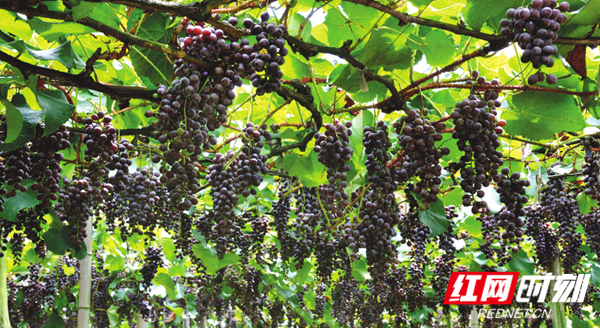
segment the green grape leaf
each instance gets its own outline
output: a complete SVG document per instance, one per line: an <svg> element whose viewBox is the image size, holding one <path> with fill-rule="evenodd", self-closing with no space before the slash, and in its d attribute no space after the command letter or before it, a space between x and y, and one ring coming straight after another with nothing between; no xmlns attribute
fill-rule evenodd
<svg viewBox="0 0 600 328"><path fill-rule="evenodd" d="M58 314L54 312L48 316L48 321L45 323L44 328L63 328L65 327L65 323L63 318Z"/></svg>
<svg viewBox="0 0 600 328"><path fill-rule="evenodd" d="M71 226L64 226L60 228L54 227L45 232L44 237L45 243L48 249L53 253L59 255L64 255L66 251L73 250L75 249L75 244L70 238ZM82 249L74 253L75 258L81 260L87 256L87 247L84 242L81 245Z"/></svg>
<svg viewBox="0 0 600 328"><path fill-rule="evenodd" d="M597 24L598 21L600 21L600 0L590 0L582 9L569 20L568 25L572 24L580 26Z"/></svg>
<svg viewBox="0 0 600 328"><path fill-rule="evenodd" d="M364 110L352 120L352 126L351 128L352 134L349 138L350 142L349 141L350 146L353 150L353 153L351 159L352 162L356 168L362 168L365 162L364 157L364 148L362 140L364 135L364 127L369 126L375 126L374 118L373 114L369 110Z"/></svg>
<svg viewBox="0 0 600 328"><path fill-rule="evenodd" d="M516 272L521 272L522 274L526 274L530 275L534 274L535 265L530 259L527 253L523 249L519 249L519 250L514 256L512 260L508 264L511 271Z"/></svg>
<svg viewBox="0 0 600 328"><path fill-rule="evenodd" d="M117 327L121 322L118 312L119 306L115 305L111 305L106 311L107 316L109 320L110 326L112 328Z"/></svg>
<svg viewBox="0 0 600 328"><path fill-rule="evenodd" d="M34 92L38 103L44 114L45 120L45 127L43 136L49 135L58 130L58 128L68 120L75 109L75 106L69 104L63 92L59 90L45 90L35 89Z"/></svg>
<svg viewBox="0 0 600 328"><path fill-rule="evenodd" d="M299 177L304 187L315 187L325 183L326 179L325 166L318 161L318 153L311 149L309 152L308 156L302 156L297 153L292 153L284 157L284 167L291 177L292 176Z"/></svg>
<svg viewBox="0 0 600 328"><path fill-rule="evenodd" d="M600 287L600 266L596 263L594 263L591 267L591 278L590 280L593 285L597 287Z"/></svg>
<svg viewBox="0 0 600 328"><path fill-rule="evenodd" d="M313 266L309 261L305 259L302 267L299 271L298 269L296 276L294 278L295 283L300 286L312 280L309 275L311 270Z"/></svg>
<svg viewBox="0 0 600 328"><path fill-rule="evenodd" d="M0 21L3 22L2 27L2 31L13 35L24 40L31 40L33 32L31 27L28 25L28 21L25 20L15 13L7 10L0 10Z"/></svg>
<svg viewBox="0 0 600 328"><path fill-rule="evenodd" d="M177 299L177 293L175 289L175 283L174 285L173 280L168 274L160 272L162 273L157 273L153 281L154 284L162 286L166 289L167 294L170 299L175 300Z"/></svg>
<svg viewBox="0 0 600 328"><path fill-rule="evenodd" d="M89 18L97 20L114 28L120 28L119 24L120 20L113 9L108 4L104 3L94 3L83 1L81 1L79 5L73 7L73 20L78 21L79 19L89 17Z"/></svg>
<svg viewBox="0 0 600 328"><path fill-rule="evenodd" d="M310 69L307 63L298 55L291 53L285 57L285 63L281 66L281 70L285 79L300 79L304 77L310 77L311 75Z"/></svg>
<svg viewBox="0 0 600 328"><path fill-rule="evenodd" d="M466 23L473 29L477 31L480 31L486 22L495 29L498 25L501 19L505 18L507 9L510 8L516 8L522 5L523 0L505 0L501 1L489 0L469 0L464 8L463 7L462 14L464 15Z"/></svg>
<svg viewBox="0 0 600 328"><path fill-rule="evenodd" d="M169 261L174 262L176 258L175 249L175 245L172 239L164 237L159 240L163 248L163 252L165 256Z"/></svg>
<svg viewBox="0 0 600 328"><path fill-rule="evenodd" d="M429 316L429 314L434 312L432 309L426 306L423 306L423 308L417 309L413 312L409 314L413 320L422 324L426 321Z"/></svg>
<svg viewBox="0 0 600 328"><path fill-rule="evenodd" d="M399 27L398 23L398 19L390 16L385 22L382 27L375 30L372 34L369 40L357 56L357 59L362 62L368 67L372 69L376 67L381 66L387 70L398 69L406 69L410 67L413 50L407 46L407 38L416 28L412 25Z"/></svg>
<svg viewBox="0 0 600 328"><path fill-rule="evenodd" d="M304 27L302 27L302 34L300 35L300 39L309 42L313 41L311 39L312 25L311 21L300 14L296 13L292 18L288 26L288 31L290 35L297 36L300 31L302 24L304 24ZM287 57L286 60L287 62ZM311 75L306 75L309 76Z"/></svg>
<svg viewBox="0 0 600 328"><path fill-rule="evenodd" d="M22 94L15 94L13 97L11 102L4 100L2 102L6 107L6 117L8 129L6 139L0 146L0 151L10 151L21 147L35 137L36 125L43 119L43 113L40 111L35 111L30 108Z"/></svg>
<svg viewBox="0 0 600 328"><path fill-rule="evenodd" d="M591 327L588 321L584 319L584 320L578 318L577 315L571 315L570 318L572 321L572 328L589 328ZM596 327L596 325L593 326Z"/></svg>
<svg viewBox="0 0 600 328"><path fill-rule="evenodd" d="M83 61L74 51L69 40L64 40L58 47L46 50L36 50L32 48L28 47L28 52L35 58L39 60L47 61L51 61L55 60L59 62L65 66L69 71L75 68L80 69L85 68L85 64Z"/></svg>
<svg viewBox="0 0 600 328"><path fill-rule="evenodd" d="M444 204L443 200L439 199L435 202L431 203L430 208L424 211L419 210L419 220L430 228L431 232L430 238L432 238L439 235L445 231L448 227L450 225L450 221L446 219Z"/></svg>
<svg viewBox="0 0 600 328"><path fill-rule="evenodd" d="M473 216L469 216L458 224L459 229L467 231L472 237L477 238L482 238L482 225L481 221L479 221Z"/></svg>
<svg viewBox="0 0 600 328"><path fill-rule="evenodd" d="M207 269L207 273L211 274L215 274L217 270L218 258L215 249L207 247L204 243L201 244L197 244L192 246L192 250L195 256L201 259L203 264Z"/></svg>
<svg viewBox="0 0 600 328"><path fill-rule="evenodd" d="M580 213L584 215L589 213L591 212L591 208L594 207L598 206L597 202L598 201L594 199L593 200L592 195L586 195L585 192L580 192L576 197Z"/></svg>
<svg viewBox="0 0 600 328"><path fill-rule="evenodd" d="M22 185L28 187L28 189L26 192L22 192L19 190L16 191L16 196L6 199L5 194L1 197L5 199L4 205L3 203L4 209L1 213L0 211L0 216L4 219L9 221L18 222L17 213L22 210L28 208L32 208L36 205L40 203L41 201L37 199L38 192L34 191L29 188L34 182L30 180L27 180L22 183Z"/></svg>
<svg viewBox="0 0 600 328"><path fill-rule="evenodd" d="M354 278L359 282L363 282L371 278L370 274L368 271L368 269L366 261L362 259L360 259L352 262L352 271L351 273Z"/></svg>
<svg viewBox="0 0 600 328"><path fill-rule="evenodd" d="M327 42L330 47L340 47L343 43L349 39L354 41L362 37L368 32L369 28L378 19L379 14L375 9L348 2L342 2L341 6L343 10L343 12L336 8L328 11L324 24L327 28Z"/></svg>
<svg viewBox="0 0 600 328"><path fill-rule="evenodd" d="M238 255L234 253L228 253L223 256L223 258L219 260L217 266L217 270L219 270L230 265L236 264L236 263L240 261L241 257Z"/></svg>
<svg viewBox="0 0 600 328"><path fill-rule="evenodd" d="M414 50L420 51L426 56L428 64L432 66L443 66L449 63L453 58L454 60L455 47L453 38L448 34L441 30L433 29L423 37L413 34L409 35L407 39L408 45Z"/></svg>
<svg viewBox="0 0 600 328"><path fill-rule="evenodd" d="M531 140L542 140L550 138L556 133L564 131L581 131L585 126L585 122L580 110L572 96L553 93L531 92L522 92L512 97L512 102L515 108L510 108L502 112L502 117L507 122L505 130L508 134L515 136L523 136Z"/></svg>
<svg viewBox="0 0 600 328"><path fill-rule="evenodd" d="M166 83L163 77L170 79L173 74L173 66L167 59L166 55L158 51L142 48L134 45L130 55L133 66L138 75L148 77L151 82L158 83ZM140 26L138 32L139 37L165 44L169 42L172 34L172 28L169 27L170 23L169 17L164 14L153 14L144 21Z"/></svg>
<svg viewBox="0 0 600 328"><path fill-rule="evenodd" d="M93 33L97 31L89 27L79 24L71 22L59 21L61 22L51 22L43 21L36 17L27 21L33 30L48 41L56 41L69 35L79 35Z"/></svg>

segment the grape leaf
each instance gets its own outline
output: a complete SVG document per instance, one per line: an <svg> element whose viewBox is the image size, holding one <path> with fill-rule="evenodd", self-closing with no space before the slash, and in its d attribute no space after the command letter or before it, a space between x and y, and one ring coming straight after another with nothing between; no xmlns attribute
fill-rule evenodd
<svg viewBox="0 0 600 328"><path fill-rule="evenodd" d="M444 204L443 200L439 199L435 202L433 202L428 210L424 211L419 210L419 220L430 228L431 232L430 238L432 238L439 235L445 231L448 227L450 225L450 221L446 219Z"/></svg>
<svg viewBox="0 0 600 328"><path fill-rule="evenodd" d="M47 40L52 42L54 41L58 41L63 38L70 35L76 35L87 34L92 33L97 31L94 29L77 23L61 21L62 22L53 22L43 21L36 17L28 20L28 22L32 29L36 31L39 35L43 37Z"/></svg>
<svg viewBox="0 0 600 328"><path fill-rule="evenodd" d="M509 267L511 271L531 275L533 274L535 269L535 265L530 259L526 252L522 249L518 249L520 250L515 254L513 258L509 263Z"/></svg>
<svg viewBox="0 0 600 328"><path fill-rule="evenodd" d="M120 19L116 14L114 10L107 4L103 3L92 3L84 1L81 1L79 5L73 7L73 20L77 21L82 18L88 17L102 22L114 28L119 28Z"/></svg>
<svg viewBox="0 0 600 328"><path fill-rule="evenodd" d="M302 183L306 187L314 187L318 186L326 181L325 166L318 161L318 153L314 152L314 150L310 150L308 156L302 156L297 153L293 153L285 156L284 161L284 167L287 172L288 170L289 175L299 177Z"/></svg>
<svg viewBox="0 0 600 328"><path fill-rule="evenodd" d="M69 71L75 68L80 69L85 68L85 64L81 58L75 52L71 46L71 41L65 40L60 43L58 47L50 49L44 50L35 50L34 48L28 47L29 54L35 59L48 61L55 60L59 62L65 66Z"/></svg>
<svg viewBox="0 0 600 328"><path fill-rule="evenodd" d="M120 318L119 320L119 315L116 311L120 308L116 305L111 305L109 309L105 310L108 317L110 325L111 328L117 327L121 322Z"/></svg>
<svg viewBox="0 0 600 328"><path fill-rule="evenodd" d="M378 19L378 12L372 8L348 2L342 2L341 6L344 12L337 9L329 10L324 23L327 28L327 42L330 47L340 47L348 39L354 41L364 36L369 31L369 27Z"/></svg>
<svg viewBox="0 0 600 328"><path fill-rule="evenodd" d="M372 69L376 67L381 66L387 70L398 69L405 69L410 67L412 54L412 49L406 45L407 38L416 28L412 25L399 27L397 18L389 17L382 26L374 31L365 46L356 57L368 67Z"/></svg>
<svg viewBox="0 0 600 328"><path fill-rule="evenodd" d="M576 197L577 202L580 213L584 215L590 213L591 211L591 207L595 207L598 206L597 201L593 199L591 195L586 195L585 192L580 192Z"/></svg>
<svg viewBox="0 0 600 328"><path fill-rule="evenodd" d="M134 46L137 50L132 50L130 55L132 63L138 75L147 77L154 83L165 83L169 81L164 81L163 77L170 78L173 74L173 65L167 59L166 55L157 51ZM170 22L168 17L163 14L153 14L144 21L140 26L138 32L139 37L165 44L169 42L172 34L172 28L169 28Z"/></svg>
<svg viewBox="0 0 600 328"><path fill-rule="evenodd" d="M430 31L424 38L414 34L409 35L407 42L411 49L421 51L426 56L428 64L432 66L443 66L449 63L454 57L455 48L453 39L450 35L445 33L444 31L435 29Z"/></svg>
<svg viewBox="0 0 600 328"><path fill-rule="evenodd" d="M0 145L0 151L10 151L22 147L35 136L36 126L42 119L43 115L42 111L35 111L30 108L22 94L15 94L13 97L11 102L4 100L2 102L6 107L6 117L8 129L6 138L3 144Z"/></svg>
<svg viewBox="0 0 600 328"><path fill-rule="evenodd" d="M69 104L63 92L59 90L47 90L35 89L34 91L38 103L44 114L45 122L45 127L43 136L49 135L58 130L58 128L70 118L76 106Z"/></svg>
<svg viewBox="0 0 600 328"><path fill-rule="evenodd" d="M63 328L65 327L65 323L63 318L58 314L54 312L48 316L48 320L44 326L44 328Z"/></svg>
<svg viewBox="0 0 600 328"><path fill-rule="evenodd" d="M9 221L18 222L18 220L16 216L19 211L26 208L31 208L40 203L41 201L37 199L38 191L32 191L30 187L26 192L22 192L19 190L16 191L16 196L6 199L4 203L4 210L0 213L0 217L1 217ZM34 183L30 180L27 180L22 183L23 186L29 187ZM3 199L7 196L2 196Z"/></svg>
<svg viewBox="0 0 600 328"><path fill-rule="evenodd" d="M585 126L585 122L580 110L576 104L573 96L553 93L529 92L522 92L512 97L512 102L515 108L510 108L502 112L502 117L507 122L505 130L508 134L515 136L523 136L531 140L542 140L550 138L556 133L564 131L581 131Z"/></svg>
<svg viewBox="0 0 600 328"><path fill-rule="evenodd" d="M580 12L573 16L569 21L569 26L571 24L580 26L587 25L592 25L596 24L600 19L600 0L590 0L580 11Z"/></svg>
<svg viewBox="0 0 600 328"><path fill-rule="evenodd" d="M365 260L361 259L360 260L356 260L352 262L352 270L351 274L357 281L362 282L363 282L371 278L370 274L368 271L367 264Z"/></svg>
<svg viewBox="0 0 600 328"><path fill-rule="evenodd" d="M157 273L153 281L154 284L163 286L166 290L168 297L173 300L174 300L178 299L176 298L177 294L175 290L175 285L173 282L173 280L168 274L164 273Z"/></svg>
<svg viewBox="0 0 600 328"><path fill-rule="evenodd" d="M495 30L501 18L505 18L507 9L510 8L516 8L522 5L524 1L522 0L505 0L501 1L491 0L469 0L464 8L462 12L465 18L466 23L473 29L479 32L487 21Z"/></svg>
<svg viewBox="0 0 600 328"><path fill-rule="evenodd" d="M434 312L432 309L426 306L423 306L423 308L417 309L414 312L410 313L411 318L415 321L421 323L422 325L429 316L429 314Z"/></svg>
<svg viewBox="0 0 600 328"><path fill-rule="evenodd" d="M48 249L53 253L59 255L64 255L66 251L70 250L74 250L75 246L74 242L70 238L71 226L64 226L59 228L54 227L45 232L44 237L45 243ZM87 254L87 247L85 243L81 244L82 249L74 253L74 255L77 259L82 260Z"/></svg>

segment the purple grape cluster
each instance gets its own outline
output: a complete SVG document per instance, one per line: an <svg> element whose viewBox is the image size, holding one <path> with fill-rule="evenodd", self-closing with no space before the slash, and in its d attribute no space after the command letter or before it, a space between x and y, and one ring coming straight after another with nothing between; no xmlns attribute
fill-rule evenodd
<svg viewBox="0 0 600 328"><path fill-rule="evenodd" d="M451 115L455 128L452 137L457 140L458 149L464 152L459 161L455 166L460 172L461 180L460 185L464 192L462 206L473 206L472 211L475 215L482 209L487 209L487 204L483 201L475 201L475 196L482 198L485 194L481 188L489 186L492 181L500 181L501 177L498 170L503 163L502 152L495 150L501 145L498 136L504 131L498 124L496 107L501 106L496 91L487 90L483 97L473 94L461 102L456 103L455 108Z"/></svg>
<svg viewBox="0 0 600 328"><path fill-rule="evenodd" d="M268 156L260 154L264 144L260 137L263 137L266 141L271 140L271 135L266 129L266 124L262 126L255 125L250 122L242 130L246 143L242 148L238 158L239 161L237 175L240 189L236 192L247 198L251 194L256 195L257 191L254 187L258 187L263 180L263 175L267 174L269 170L266 163Z"/></svg>
<svg viewBox="0 0 600 328"><path fill-rule="evenodd" d="M419 179L414 189L415 193L420 195L423 200L420 205L420 210L427 210L432 203L438 200L439 187L437 186L442 182L440 177L442 172L442 166L439 164L441 157L450 153L449 149L445 147L437 149L435 143L442 140L442 135L440 132L446 128L445 123L437 123L431 122L426 118L427 112L426 108L421 115L418 111L411 109L406 116L394 124L403 151L404 159L403 161L398 162L399 170L399 179L404 182L413 177L418 177Z"/></svg>
<svg viewBox="0 0 600 328"><path fill-rule="evenodd" d="M560 25L567 22L567 16L563 13L568 11L570 6L568 2L563 2L558 5L556 0L532 0L528 7L520 7L516 9L512 8L507 11L507 19L501 20L500 25L502 27L501 34L518 43L519 47L524 50L520 58L523 63L531 63L534 69L539 69L543 66L552 67L554 66L553 56L557 54L558 50L556 46L552 45L552 41L557 39ZM547 75L540 71L528 76L528 84L533 85L546 80L548 84L555 84L558 78L552 74Z"/></svg>
<svg viewBox="0 0 600 328"><path fill-rule="evenodd" d="M388 134L388 126L380 120L375 127L365 127L363 141L365 152L367 156L366 164L368 179L371 185L365 192L359 212L357 224L354 228L350 227L345 229L345 239L349 248L356 252L360 248L366 248L369 271L374 275L382 274L390 268L390 263L396 263L397 251L392 239L396 234L395 228L400 222L399 206L396 201L394 194L398 187L396 179L397 172L396 168L387 168L386 165L390 158L388 152L391 145Z"/></svg>
<svg viewBox="0 0 600 328"><path fill-rule="evenodd" d="M315 146L314 150L318 153L318 161L324 165L327 169L328 185L324 188L325 192L322 196L325 205L331 219L333 217L342 218L345 208L349 205L349 194L344 190L347 186L347 173L352 169L348 163L353 155L353 151L349 144L352 133L351 127L353 122L345 122L343 125L339 120L335 119L333 123L325 124L325 133L315 133Z"/></svg>

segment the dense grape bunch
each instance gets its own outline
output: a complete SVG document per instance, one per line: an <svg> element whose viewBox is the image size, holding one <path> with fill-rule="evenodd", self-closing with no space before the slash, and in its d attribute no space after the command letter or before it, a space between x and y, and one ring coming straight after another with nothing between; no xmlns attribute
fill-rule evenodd
<svg viewBox="0 0 600 328"><path fill-rule="evenodd" d="M233 151L229 151L224 155L218 152L208 168L209 173L207 177L208 183L212 186L211 195L213 199L213 207L217 216L225 218L233 216L233 210L239 198L236 193L239 188L239 184L236 175L239 162ZM218 224L220 226L225 224L226 221Z"/></svg>
<svg viewBox="0 0 600 328"><path fill-rule="evenodd" d="M326 210L330 212L335 216L339 218L343 216L343 211L349 203L349 194L343 190L347 187L347 173L351 169L350 165L346 164L351 159L353 152L349 145L350 141L348 137L352 135L351 127L353 122L347 122L343 124L336 119L332 124L325 124L325 133L315 133L315 146L314 150L318 153L318 159L327 169L327 176L329 184L324 188L325 192L321 197L326 205Z"/></svg>
<svg viewBox="0 0 600 328"><path fill-rule="evenodd" d="M256 189L250 187L258 187L263 180L263 175L268 173L268 168L266 162L268 159L268 155L261 155L261 151L265 144L261 141L261 137L267 140L271 140L271 134L266 130L266 125L260 126L249 123L241 130L245 137L246 143L242 148L240 153L237 158L239 161L237 175L240 189L236 192L247 198L251 194L256 195Z"/></svg>
<svg viewBox="0 0 600 328"><path fill-rule="evenodd" d="M466 206L471 206L474 214L488 206L484 201L474 201L475 195L480 198L484 196L484 192L480 188L489 186L492 180L498 182L501 178L498 170L503 163L502 152L496 150L500 145L497 135L503 132L496 119L496 107L501 106L496 91L487 90L482 98L473 94L469 98L457 103L451 117L455 125L455 130L452 134L453 139L458 139L457 143L459 150L464 152L456 166L460 171L461 180L460 185L465 192L462 204Z"/></svg>
<svg viewBox="0 0 600 328"><path fill-rule="evenodd" d="M353 228L344 229L347 246L356 251L360 248L366 248L369 271L374 275L382 274L390 267L390 263L396 263L397 251L392 239L396 234L394 227L400 223L399 206L393 193L398 189L396 180L397 170L393 168L387 168L386 164L389 160L388 152L391 145L388 134L388 126L379 120L376 127L365 127L363 141L367 158L366 164L368 175L368 180L371 186L363 192L364 194L359 211L358 224Z"/></svg>
<svg viewBox="0 0 600 328"><path fill-rule="evenodd" d="M246 39L241 40L241 53L240 57L245 64L247 59L243 54L246 54L251 62L253 70L246 70L246 74L250 74L250 79L253 86L257 88L257 95L277 91L281 85L279 79L283 76L280 67L285 61L284 57L288 54L288 50L285 46L286 42L282 35L287 31L284 25L277 25L268 22L270 16L267 12L261 13L261 21L259 25L250 18L246 18L243 22L244 27L250 30L252 35L256 35L256 43L250 46ZM237 22L237 18L230 18L228 22L234 26Z"/></svg>
<svg viewBox="0 0 600 328"><path fill-rule="evenodd" d="M145 114L150 117L156 116L158 120L155 124L158 128L154 136L160 143L160 149L166 162L170 164L180 160L183 152L191 156L198 155L204 150L209 150L210 146L216 144L216 137L208 134L209 130L214 130L219 127L218 119L226 123L226 106L218 103L219 95L215 93L203 94L193 93L199 90L206 83L207 73L189 69L194 64L185 65L182 60L176 60L175 65L176 72L186 68L186 76L174 79L170 86L159 85L157 95L162 98L159 109L159 113L155 114L150 111ZM158 163L162 157L155 155L153 161ZM228 100L220 102L229 103L235 94L230 94Z"/></svg>
<svg viewBox="0 0 600 328"><path fill-rule="evenodd" d="M599 197L598 191L600 190L600 180L599 176L600 168L600 160L596 152L588 152L584 158L585 162L582 167L582 172L584 176L583 181L586 187L585 192L586 195L590 195L594 199L598 199Z"/></svg>
<svg viewBox="0 0 600 328"><path fill-rule="evenodd" d="M585 231L586 239L586 243L590 248L592 252L599 256L600 254L600 211L597 210L582 216L581 223Z"/></svg>
<svg viewBox="0 0 600 328"><path fill-rule="evenodd" d="M97 205L95 194L98 195L98 189L93 186L89 177L82 177L84 178L74 180L70 182L66 179L62 179L65 185L59 191L59 200L54 208L58 216L64 224L70 226L70 239L74 242L76 252L82 249L81 245L84 239L87 235L86 230L86 226L92 223L90 219L93 215L93 207ZM112 187L108 186L106 188L110 189Z"/></svg>
<svg viewBox="0 0 600 328"><path fill-rule="evenodd" d="M553 220L545 219L553 215L554 208L564 201L566 197L564 183L562 179L551 179L548 183L548 187L542 191L539 205L531 205L526 208L525 223L525 233L534 239L534 244L536 252L536 260L537 264L549 270L552 264L552 260L558 257L560 253L559 246L559 237L556 230L552 229L550 226ZM547 172L549 176L555 175L553 171L550 167Z"/></svg>
<svg viewBox="0 0 600 328"><path fill-rule="evenodd" d="M31 189L38 192L37 199L40 200L43 206L48 207L51 205L51 201L56 201L58 198L57 193L59 189L59 182L62 181L62 167L60 162L64 159L64 155L57 152L70 148L69 133L64 125L60 126L58 131L43 137L44 127L42 124L38 124L37 128L36 137L30 142L32 143L30 148L31 156L32 169L30 174L32 179L36 181L32 184Z"/></svg>
<svg viewBox="0 0 600 328"><path fill-rule="evenodd" d="M442 136L440 132L445 129L445 124L441 122L440 123L430 122L425 116L428 114L426 108L421 114L412 108L406 116L394 124L402 147L404 157L404 161L397 162L400 167L399 176L400 180L404 181L415 176L419 178L415 188L414 192L422 197L423 201L419 207L423 210L428 209L430 203L437 201L439 190L438 186L441 182L440 176L442 172L442 168L438 161L445 155L448 155L450 151L446 147L438 149L435 145L435 143L442 140Z"/></svg>
<svg viewBox="0 0 600 328"><path fill-rule="evenodd" d="M8 286L8 305L9 317L11 325L15 327L20 326L39 327L43 327L47 321L47 313L45 313L45 309L53 307L54 300L57 295L57 290L56 286L57 280L54 272L43 274L40 273L41 265L34 263L27 267L29 274L20 275L12 282L9 277ZM20 294L20 297L11 297L12 292Z"/></svg>
<svg viewBox="0 0 600 328"><path fill-rule="evenodd" d="M170 231L172 219L178 217L178 211L174 209L170 206L170 194L166 186L161 183L160 178L160 173L150 168L144 167L138 169L131 175L131 179L125 190L121 193L111 192L107 198L106 202L103 206L103 210L106 215L106 222L110 231L113 231L119 225L121 235L124 240L133 233L151 233L155 228L160 227Z"/></svg>
<svg viewBox="0 0 600 328"><path fill-rule="evenodd" d="M505 167L501 171L501 179L498 183L496 189L497 192L500 196L500 201L506 206L506 210L516 215L514 216L521 216L525 215L524 204L528 202L528 199L525 195L525 188L530 186L529 180L521 180L518 171L511 174L509 168Z"/></svg>
<svg viewBox="0 0 600 328"><path fill-rule="evenodd" d="M507 12L507 19L501 20L500 25L502 27L501 34L518 43L519 47L524 50L520 58L523 63L531 63L534 69L539 69L543 66L554 67L554 61L552 57L558 53L558 47L551 45L552 41L557 39L560 25L567 22L567 16L563 13L568 11L570 6L568 2L563 2L558 5L556 0L532 0L528 7L510 8ZM528 83L532 85L545 80L550 84L555 84L557 80L556 76L552 74L545 75L543 72L539 71L528 77Z"/></svg>
<svg viewBox="0 0 600 328"><path fill-rule="evenodd" d="M164 263L162 259L162 252L161 248L153 247L152 246L147 248L144 254L145 258L144 263L140 271L142 275L142 284L145 288L149 288L152 284L152 280L153 280L159 268L164 267Z"/></svg>
<svg viewBox="0 0 600 328"><path fill-rule="evenodd" d="M522 227L526 224L521 217L526 214L526 210L523 208L528 199L525 195L525 187L529 186L529 180L520 180L520 174L515 172L511 174L509 169L505 167L501 172L501 178L497 185L496 190L500 196L500 201L505 205L498 213L487 215L482 215L476 219L482 223L482 230L485 240L481 247L482 251L488 258L492 259L496 253L498 255L497 264L502 265L511 258L505 246L512 242L516 243L518 246L512 246L511 250L514 254L519 250L524 232ZM493 248L492 244L497 240L501 240L503 245L498 249Z"/></svg>
<svg viewBox="0 0 600 328"><path fill-rule="evenodd" d="M17 196L17 191L24 192L29 188L21 183L24 181L31 178L30 174L32 165L29 145L22 146L24 147L3 153L4 161L4 176L8 189L6 192L6 198L11 198Z"/></svg>
<svg viewBox="0 0 600 328"><path fill-rule="evenodd" d="M297 216L295 220L290 225L291 229L298 238L297 242L292 242L294 257L299 268L303 265L304 259L309 258L318 242L317 226L321 225L323 230L327 225L323 212L319 203L316 187L310 188L303 187L293 194L296 201L297 208L295 212Z"/></svg>
<svg viewBox="0 0 600 328"><path fill-rule="evenodd" d="M549 267L552 260L558 257L563 258L563 267L566 273L572 273L577 272L577 266L584 253L581 249L582 242L581 233L577 231L578 223L582 224L586 232L591 232L587 240L591 248L595 245L593 240L596 222L593 214L586 216L582 216L579 211L578 203L573 194L566 192L564 181L559 178L553 178L554 173L551 167L548 171L550 179L549 186L542 191L540 204L536 206L531 206L526 209L526 233L534 239L536 243L537 260L542 265ZM555 222L560 224L555 230L551 226Z"/></svg>
<svg viewBox="0 0 600 328"><path fill-rule="evenodd" d="M526 214L524 206L529 200L525 195L525 188L530 185L529 180L521 180L519 172L510 173L509 168L505 167L501 171L501 177L497 185L496 190L500 197L500 201L505 205L498 213L491 215L478 218L482 223L482 228L486 233L486 243L489 244L499 236L504 240L511 240L516 237L518 243L523 235L523 231L524 221L520 218ZM505 231L500 231L501 227ZM493 231L493 235L489 233Z"/></svg>
<svg viewBox="0 0 600 328"><path fill-rule="evenodd" d="M96 202L102 202L104 196L113 189L117 192L124 191L129 178L129 166L133 164L129 157L129 153L134 147L125 139L118 140L117 132L112 123L112 118L101 111L85 119L85 130L86 134L84 140L86 147L84 154L84 160L90 163L84 175L90 179L91 185L95 188L93 191ZM115 174L109 176L109 170L115 170Z"/></svg>
<svg viewBox="0 0 600 328"><path fill-rule="evenodd" d="M296 240L292 238L288 230L291 207L290 203L291 201L290 197L284 197L280 193L278 200L273 203L273 219L271 222L271 229L276 231L278 240L280 241L281 247L280 254L282 259L286 261L293 257L294 244Z"/></svg>

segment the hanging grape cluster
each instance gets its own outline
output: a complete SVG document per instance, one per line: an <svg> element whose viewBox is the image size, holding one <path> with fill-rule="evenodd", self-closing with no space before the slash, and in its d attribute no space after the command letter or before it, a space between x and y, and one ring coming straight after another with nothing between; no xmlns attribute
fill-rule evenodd
<svg viewBox="0 0 600 328"><path fill-rule="evenodd" d="M347 186L347 175L351 168L349 164L345 164L352 158L353 150L349 145L352 132L351 127L353 122L347 122L343 124L337 120L334 120L333 124L325 124L326 133L315 133L315 146L314 150L318 153L318 159L327 169L327 176L329 184L324 188L325 193L322 196L330 219L342 217L344 210L349 203L349 194L344 190Z"/></svg>
<svg viewBox="0 0 600 328"><path fill-rule="evenodd" d="M412 108L406 116L402 118L400 122L396 122L394 126L399 137L399 141L402 145L404 161L398 163L400 166L399 178L404 181L416 175L419 179L413 191L421 196L423 200L420 206L421 211L429 208L429 204L438 201L439 186L441 183L442 168L439 162L442 156L450 154L449 148L445 147L439 149L434 145L443 138L440 132L446 128L445 124L441 122L439 123L431 122L426 118L427 112L425 108L421 114Z"/></svg>
<svg viewBox="0 0 600 328"><path fill-rule="evenodd" d="M124 191L120 193L112 192L102 207L106 217L105 221L108 225L109 231L113 231L118 225L121 234L124 240L133 233L144 234L142 233L153 234L154 229L160 227L169 230L172 226L171 221L178 216L178 211L173 208L170 203L170 194L166 186L161 183L161 176L159 172L151 168L144 167L137 170L132 174L129 183Z"/></svg>
<svg viewBox="0 0 600 328"><path fill-rule="evenodd" d="M349 228L346 232L346 240L350 248L356 252L359 248L366 248L369 270L374 275L381 274L390 268L390 263L395 263L397 259L397 250L392 239L396 234L395 228L400 222L399 206L396 201L394 193L398 188L396 180L397 170L393 168L387 168L386 164L389 160L388 152L391 145L388 134L388 126L380 120L375 127L365 127L363 141L367 158L366 165L368 173L369 188L364 190L358 217L358 223L353 230Z"/></svg>
<svg viewBox="0 0 600 328"><path fill-rule="evenodd" d="M557 5L557 0L532 0L528 7L510 8L506 14L508 19L503 19L500 23L502 35L516 42L523 51L521 58L522 63L531 63L534 69L539 69L543 66L550 67L554 66L553 56L558 53L558 48L551 43L558 38L558 32L562 24L566 23L568 19L564 12L568 11L570 6L568 2L563 2ZM552 74L547 75L539 70L527 78L530 85L545 81L549 84L555 84L558 78Z"/></svg>
<svg viewBox="0 0 600 328"><path fill-rule="evenodd" d="M465 152L456 165L462 179L460 185L465 192L462 202L463 206L472 206L472 212L475 214L488 207L485 201L475 201L475 196L482 198L485 194L481 188L489 186L492 181L500 181L501 177L498 170L503 163L502 152L496 150L500 145L498 137L503 131L498 124L496 107L500 106L498 99L497 91L487 90L483 97L473 94L469 98L457 103L451 117L455 125L455 130L452 134L452 138L457 139L458 150ZM478 83L486 83L484 79ZM497 80L491 84L498 84Z"/></svg>

